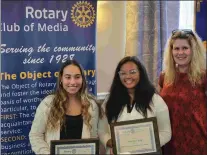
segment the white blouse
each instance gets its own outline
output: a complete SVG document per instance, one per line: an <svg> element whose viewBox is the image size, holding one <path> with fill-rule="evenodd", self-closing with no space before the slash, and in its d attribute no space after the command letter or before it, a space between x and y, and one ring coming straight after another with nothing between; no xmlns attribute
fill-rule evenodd
<svg viewBox="0 0 207 155"><path fill-rule="evenodd" d="M157 94L154 94L152 98L152 104L150 105L152 110L153 111L147 110L147 114L148 118L152 117L156 117L157 119L157 123L159 132L160 144L162 146L169 142L171 138L171 127L169 115L169 111L167 106L163 99ZM127 106L125 106L123 110L120 114L117 120L117 122L132 120L139 119L143 119L144 117L136 110L135 105L130 113L127 112ZM100 126L103 130L100 132L104 132L105 134L105 142L102 143L106 144L108 140L111 135L110 132L110 128L109 124L107 124L108 128L106 126L106 122L102 122L104 121L98 123L102 125L99 126L99 130L100 130ZM106 103L107 102L103 103L103 109L105 109L105 105Z"/></svg>

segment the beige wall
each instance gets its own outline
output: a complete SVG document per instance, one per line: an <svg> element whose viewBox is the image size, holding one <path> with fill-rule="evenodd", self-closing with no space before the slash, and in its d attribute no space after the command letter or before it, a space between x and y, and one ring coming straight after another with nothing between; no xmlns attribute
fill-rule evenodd
<svg viewBox="0 0 207 155"><path fill-rule="evenodd" d="M117 64L122 57L124 56L125 52L126 25L125 18L126 9L125 5L126 1L99 1L98 3L97 16L97 24L96 43L97 57L96 61L97 73L97 93L103 93L108 92L111 83L113 78L115 69Z"/></svg>

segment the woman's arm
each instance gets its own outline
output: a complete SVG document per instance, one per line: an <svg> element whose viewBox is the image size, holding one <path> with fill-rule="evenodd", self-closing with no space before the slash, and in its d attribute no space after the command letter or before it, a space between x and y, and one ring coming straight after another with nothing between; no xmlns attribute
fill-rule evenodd
<svg viewBox="0 0 207 155"><path fill-rule="evenodd" d="M105 148L107 147L107 143L111 138L110 129L109 125L105 112L105 107L107 99L107 97L104 102L102 104L103 114L101 118L99 118L98 127L98 134L101 142L104 146Z"/></svg>
<svg viewBox="0 0 207 155"><path fill-rule="evenodd" d="M101 142L104 146L105 148L107 147L107 143L111 138L111 136L108 122L105 115L103 117L99 119L98 128L98 134Z"/></svg>
<svg viewBox="0 0 207 155"><path fill-rule="evenodd" d="M166 144L166 143L170 141L172 135L171 130L171 125L169 115L169 111L167 106L163 99L157 94L154 94L153 98L153 102L155 107L156 115L158 126L160 142L161 147L162 146Z"/></svg>
<svg viewBox="0 0 207 155"><path fill-rule="evenodd" d="M37 109L36 112L31 128L29 135L29 137L32 149L35 153L36 154L50 154L50 150L49 146L45 140L45 135L47 122L48 114L48 107L46 102L45 100L47 99L44 99L40 104Z"/></svg>

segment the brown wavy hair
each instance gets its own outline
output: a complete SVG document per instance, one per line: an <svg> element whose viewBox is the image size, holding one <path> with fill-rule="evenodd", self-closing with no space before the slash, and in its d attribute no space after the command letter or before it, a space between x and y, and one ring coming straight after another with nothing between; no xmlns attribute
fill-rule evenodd
<svg viewBox="0 0 207 155"><path fill-rule="evenodd" d="M172 54L173 45L176 39L186 39L191 48L192 54L192 58L189 66L188 75L190 81L193 87L194 86L200 83L202 79L206 72L206 51L202 42L200 38L196 33L196 32L191 31L191 33L186 33L185 31L179 30L176 33L172 34L170 38L168 40L164 54L164 59L163 63L165 76L165 82L167 85L171 85L176 81L176 77L175 77L177 69Z"/></svg>
<svg viewBox="0 0 207 155"><path fill-rule="evenodd" d="M66 106L65 106L68 102L69 101L68 94L61 84L61 79L63 75L63 72L64 68L70 65L74 65L78 67L80 70L82 78L82 86L79 91L78 93L78 97L81 101L82 106L82 110L81 110L84 122L86 122L86 124L89 128L90 130L92 127L90 123L89 123L91 119L91 116L88 110L91 105L91 101L93 100L97 105L99 109L99 115L101 118L102 110L101 112L101 107L98 103L94 96L88 92L87 87L86 78L84 74L84 71L80 64L75 60L67 60L62 66L59 72L59 73L57 81L57 86L56 90L54 94L54 98L52 102L52 106L50 111L49 113L47 125L48 129L52 130L57 129L57 128L60 124L60 127L65 126L65 120Z"/></svg>

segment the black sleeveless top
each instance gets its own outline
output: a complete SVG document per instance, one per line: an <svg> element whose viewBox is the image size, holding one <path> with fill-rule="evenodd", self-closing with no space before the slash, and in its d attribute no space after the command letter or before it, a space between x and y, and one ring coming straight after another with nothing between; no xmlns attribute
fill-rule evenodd
<svg viewBox="0 0 207 155"><path fill-rule="evenodd" d="M83 119L81 113L80 115L74 116L69 115L65 115L65 127L64 125L60 131L60 140L67 139L81 139L82 135Z"/></svg>

